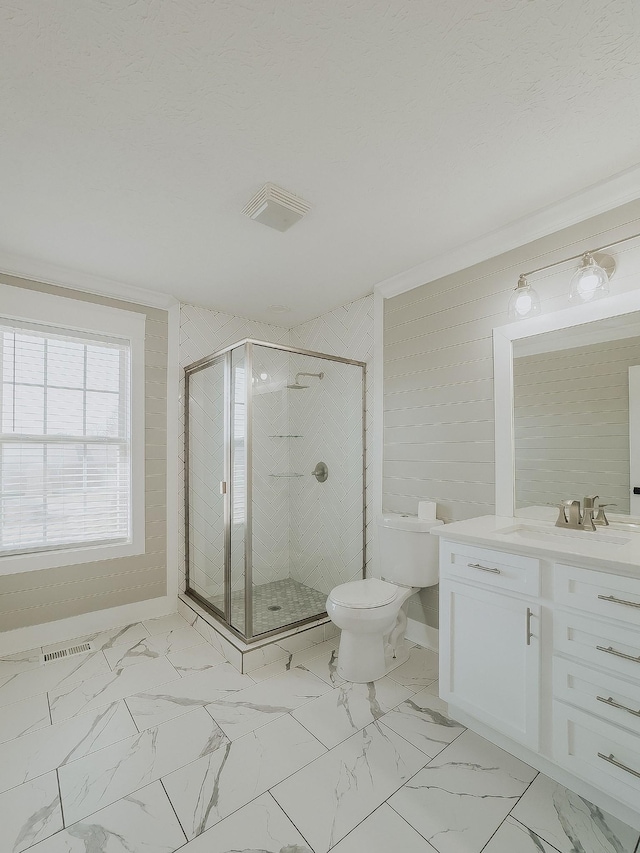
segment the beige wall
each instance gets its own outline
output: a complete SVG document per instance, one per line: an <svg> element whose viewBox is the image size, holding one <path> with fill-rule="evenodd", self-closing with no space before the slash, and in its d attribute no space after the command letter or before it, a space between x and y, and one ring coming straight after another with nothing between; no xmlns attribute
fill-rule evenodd
<svg viewBox="0 0 640 853"><path fill-rule="evenodd" d="M0 275L0 283L146 314L145 367L146 440L145 447L146 554L5 576L0 576L0 631L11 630L166 595L167 554L166 548L167 370L168 324L167 311L160 310L4 275Z"/></svg>
<svg viewBox="0 0 640 853"><path fill-rule="evenodd" d="M640 202L636 201L385 301L384 316L384 508L416 513L418 499L437 500L441 519L453 521L494 512L494 457L501 449L494 446L492 327L507 323L507 301L520 273L640 232ZM570 275L576 264L571 262L531 278L541 296L543 312L566 307ZM639 241L613 250L618 266L611 292L637 289L640 264ZM410 617L437 627L437 588L426 590L411 603Z"/></svg>
<svg viewBox="0 0 640 853"><path fill-rule="evenodd" d="M635 337L514 358L514 417L516 484L516 508L557 504L563 499L598 493L601 503L615 503L617 512L629 513L630 493L629 422L629 366L640 364L640 338Z"/></svg>

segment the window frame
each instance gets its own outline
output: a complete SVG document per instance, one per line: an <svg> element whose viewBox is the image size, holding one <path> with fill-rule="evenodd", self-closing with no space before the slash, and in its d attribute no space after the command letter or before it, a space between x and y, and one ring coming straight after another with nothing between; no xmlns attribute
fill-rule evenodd
<svg viewBox="0 0 640 853"><path fill-rule="evenodd" d="M50 327L56 327L71 334L75 332L118 338L130 345L131 441L131 537L127 542L67 545L55 549L31 550L27 553L0 556L0 576L140 555L145 552L145 314L125 310L0 283L0 320L39 324Z"/></svg>

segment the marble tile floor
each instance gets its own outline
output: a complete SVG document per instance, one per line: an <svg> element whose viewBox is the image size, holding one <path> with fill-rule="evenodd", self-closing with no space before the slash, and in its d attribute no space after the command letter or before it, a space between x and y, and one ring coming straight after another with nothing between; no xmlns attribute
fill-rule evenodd
<svg viewBox="0 0 640 853"><path fill-rule="evenodd" d="M391 853L640 853L640 834L450 719L437 690L437 655L418 647L411 648L410 658L375 684L351 685L336 676L336 641L310 649L286 671L270 666L241 676L177 614L89 636L92 652L42 666L40 648L0 659L0 853L175 853Z"/></svg>

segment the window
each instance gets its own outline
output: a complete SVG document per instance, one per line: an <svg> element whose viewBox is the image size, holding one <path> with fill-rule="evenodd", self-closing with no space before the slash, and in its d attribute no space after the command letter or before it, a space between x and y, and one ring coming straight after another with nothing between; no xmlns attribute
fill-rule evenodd
<svg viewBox="0 0 640 853"><path fill-rule="evenodd" d="M132 406L137 390L143 407L143 363L144 321L136 314L0 286L0 572L43 568L142 552L144 548L144 456L143 408ZM65 308L67 317L92 322L95 332L38 323L44 313L64 314ZM3 316L5 292L18 290L13 299L33 320ZM120 315L130 318L138 333L125 336L104 333L119 326ZM33 295L44 301L55 300L44 312L33 304Z"/></svg>

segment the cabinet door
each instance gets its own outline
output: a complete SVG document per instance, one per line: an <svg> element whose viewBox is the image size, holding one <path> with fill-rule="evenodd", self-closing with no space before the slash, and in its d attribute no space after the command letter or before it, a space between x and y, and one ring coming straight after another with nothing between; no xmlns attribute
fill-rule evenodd
<svg viewBox="0 0 640 853"><path fill-rule="evenodd" d="M539 692L539 606L492 590L486 590L451 581L442 581L440 589L441 626L440 631L440 695L453 705L509 737L534 749L538 748Z"/></svg>

